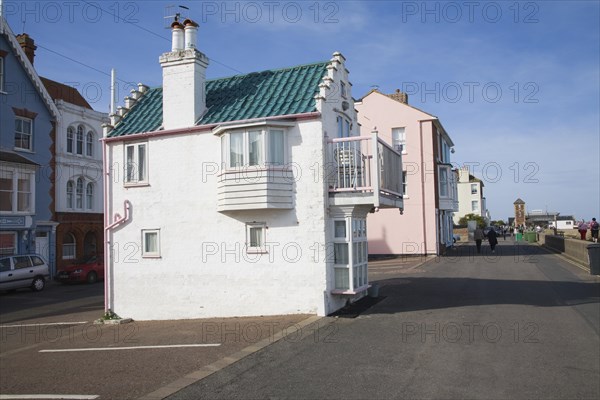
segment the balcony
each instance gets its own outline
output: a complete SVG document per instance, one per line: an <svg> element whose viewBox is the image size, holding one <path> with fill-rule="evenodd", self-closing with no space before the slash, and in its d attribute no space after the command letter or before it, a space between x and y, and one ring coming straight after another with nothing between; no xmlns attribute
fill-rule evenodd
<svg viewBox="0 0 600 400"><path fill-rule="evenodd" d="M336 206L357 205L370 205L377 208L403 208L402 191L403 186L402 177L402 155L378 137L376 132L370 136L361 136L342 138L336 138L329 141L329 160L326 172L329 190L330 205Z"/></svg>

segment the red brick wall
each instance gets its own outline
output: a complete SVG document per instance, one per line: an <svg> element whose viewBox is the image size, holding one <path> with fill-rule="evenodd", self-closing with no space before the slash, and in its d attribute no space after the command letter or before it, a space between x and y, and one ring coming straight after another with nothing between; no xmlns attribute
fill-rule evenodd
<svg viewBox="0 0 600 400"><path fill-rule="evenodd" d="M76 247L76 259L82 258L85 254L84 241L87 234L92 233L95 235L96 254L103 254L103 214L73 213L60 213L56 212L56 221L60 223L57 228L56 237L56 242L57 270L60 270L76 261L72 259L63 260L63 239L66 233L70 233L75 237Z"/></svg>

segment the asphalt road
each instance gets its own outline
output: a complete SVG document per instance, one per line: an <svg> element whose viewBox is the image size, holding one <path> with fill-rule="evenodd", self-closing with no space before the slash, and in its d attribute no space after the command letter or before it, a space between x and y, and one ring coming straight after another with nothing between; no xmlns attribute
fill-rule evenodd
<svg viewBox="0 0 600 400"><path fill-rule="evenodd" d="M474 246L461 246L449 256L432 260L421 266L394 276L379 272L382 300L355 318L327 318L319 330L308 330L301 340L278 342L178 392L169 399L377 399L409 398L432 399L600 399L600 279L534 245L515 246L512 241L501 241L493 255L486 246L483 254L476 256Z"/></svg>
<svg viewBox="0 0 600 400"><path fill-rule="evenodd" d="M68 315L76 319L87 318L97 319L103 314L104 306L104 286L102 281L92 285L84 284L72 284L66 285L52 281L46 283L46 287L40 292L33 292L29 289L22 289L12 292L0 292L0 325L18 321L23 322L30 319L43 320Z"/></svg>

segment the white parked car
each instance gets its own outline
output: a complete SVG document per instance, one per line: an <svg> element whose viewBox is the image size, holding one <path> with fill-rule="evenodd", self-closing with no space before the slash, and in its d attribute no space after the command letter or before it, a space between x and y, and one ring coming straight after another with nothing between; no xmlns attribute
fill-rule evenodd
<svg viewBox="0 0 600 400"><path fill-rule="evenodd" d="M38 255L30 254L32 255L22 255L4 256L0 257L0 290L12 290L22 288L30 288L34 291L40 291L44 289L46 281L50 277L48 264Z"/></svg>

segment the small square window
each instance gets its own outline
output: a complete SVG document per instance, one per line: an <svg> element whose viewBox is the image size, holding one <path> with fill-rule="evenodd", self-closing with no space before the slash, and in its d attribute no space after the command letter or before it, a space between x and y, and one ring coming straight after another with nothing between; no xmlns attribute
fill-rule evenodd
<svg viewBox="0 0 600 400"><path fill-rule="evenodd" d="M148 168L147 145L146 143L139 143L137 144L127 145L125 152L125 184L146 184L148 181Z"/></svg>
<svg viewBox="0 0 600 400"><path fill-rule="evenodd" d="M246 224L246 250L253 253L260 252L266 252L266 223L258 223L254 222Z"/></svg>
<svg viewBox="0 0 600 400"><path fill-rule="evenodd" d="M160 257L160 230L155 229L153 230L142 230L142 257Z"/></svg>

